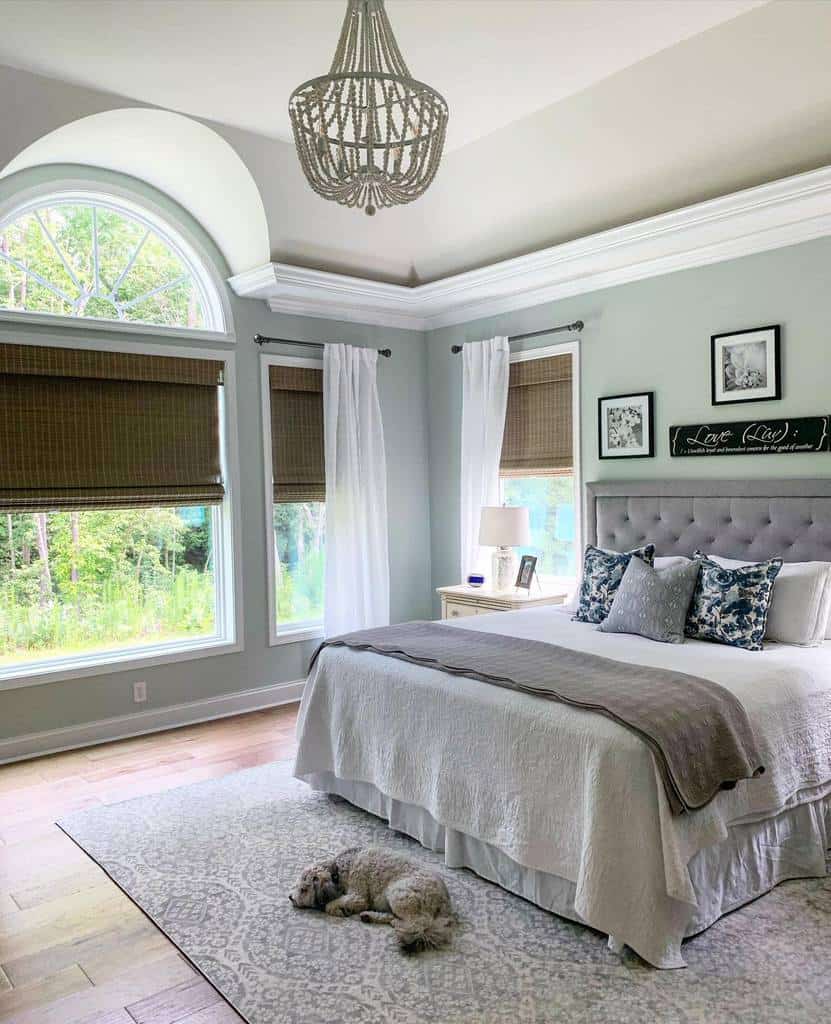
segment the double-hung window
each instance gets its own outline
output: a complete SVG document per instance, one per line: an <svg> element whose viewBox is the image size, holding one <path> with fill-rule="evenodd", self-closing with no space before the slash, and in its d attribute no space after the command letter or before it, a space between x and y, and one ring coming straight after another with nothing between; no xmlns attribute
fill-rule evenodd
<svg viewBox="0 0 831 1024"><path fill-rule="evenodd" d="M0 680L91 669L131 659L191 656L235 643L232 559L223 431L225 361L220 359L3 342L0 346L0 607Z"/></svg>
<svg viewBox="0 0 831 1024"><path fill-rule="evenodd" d="M269 596L270 636L273 644L320 634L323 620L326 514L326 491L323 414L323 374L322 361L263 355L263 378L266 466L271 485L267 490L267 520L270 525L269 552Z"/></svg>
<svg viewBox="0 0 831 1024"><path fill-rule="evenodd" d="M537 570L540 577L553 581L570 581L576 576L579 556L579 485L577 431L577 345L568 345L511 354L509 390L500 467L502 499L506 505L529 507L532 543L522 552L538 556Z"/></svg>

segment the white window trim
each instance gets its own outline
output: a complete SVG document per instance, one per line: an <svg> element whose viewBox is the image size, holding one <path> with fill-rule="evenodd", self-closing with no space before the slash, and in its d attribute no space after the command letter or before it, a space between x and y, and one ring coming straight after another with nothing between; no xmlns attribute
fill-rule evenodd
<svg viewBox="0 0 831 1024"><path fill-rule="evenodd" d="M307 358L261 353L261 389L263 452L263 475L265 495L265 512L267 571L267 603L269 647L323 638L323 620L282 626L277 624L276 589L276 571L273 526L273 513L274 507L273 494L270 391L269 368L276 365L303 367L323 370L323 357Z"/></svg>
<svg viewBox="0 0 831 1024"><path fill-rule="evenodd" d="M52 202L90 203L108 208L137 220L157 234L181 255L186 266L198 283L207 303L206 314L212 323L210 328L189 328L50 314L0 309L0 321L29 324L33 326L101 330L114 333L211 341L236 342L226 284L215 271L212 259L198 240L189 232L174 223L157 204L124 187L81 179L62 179L25 189L0 202L0 228L20 217Z"/></svg>
<svg viewBox="0 0 831 1024"><path fill-rule="evenodd" d="M510 352L509 363L522 362L559 355L570 354L572 359L572 422L573 458L575 489L575 541L577 573L575 578L541 576L542 581L561 583L576 583L580 576L583 546L583 479L581 453L580 344L577 340L536 348Z"/></svg>
<svg viewBox="0 0 831 1024"><path fill-rule="evenodd" d="M217 637L197 638L98 653L91 652L0 669L0 691L56 682L76 678L133 670L165 664L233 653L243 650L242 566L238 553L241 549L239 485L239 451L237 426L235 353L206 348L178 347L123 340L106 341L103 345L84 339L78 340L14 333L14 343L115 352L138 352L142 354L201 359L219 359L225 363L224 384L220 389L220 429L221 461L225 491L223 503L212 511L214 521Z"/></svg>

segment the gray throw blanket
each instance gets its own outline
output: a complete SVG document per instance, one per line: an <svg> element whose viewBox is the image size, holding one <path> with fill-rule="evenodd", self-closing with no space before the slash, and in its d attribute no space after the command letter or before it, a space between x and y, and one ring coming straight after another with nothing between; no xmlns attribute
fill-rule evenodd
<svg viewBox="0 0 831 1024"><path fill-rule="evenodd" d="M720 789L732 789L737 782L764 773L749 720L741 703L729 691L714 682L675 671L626 663L544 642L463 629L434 622L418 621L341 635L324 641L312 657L310 671L321 651L328 646L341 646L377 653L452 674L464 676L602 714L637 734L653 752L673 814L698 809L710 802Z"/></svg>

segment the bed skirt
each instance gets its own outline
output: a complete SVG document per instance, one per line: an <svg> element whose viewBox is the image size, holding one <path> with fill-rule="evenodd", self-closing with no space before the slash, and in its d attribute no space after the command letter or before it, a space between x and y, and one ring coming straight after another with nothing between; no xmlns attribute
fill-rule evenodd
<svg viewBox="0 0 831 1024"><path fill-rule="evenodd" d="M677 904L688 917L682 934L686 938L705 930L725 914L766 893L784 880L826 876L827 868L826 854L831 847L831 795L794 806L761 821L732 826L725 841L695 853L688 867L697 898L697 907ZM524 867L492 845L438 823L426 809L390 798L370 783L340 779L328 771L300 777L316 790L340 796L352 804L387 821L390 827L417 840L427 849L444 853L445 863L452 868L465 868L546 910L582 924L589 924L574 910L575 884L559 876ZM678 940L677 954L653 965L660 968L685 967ZM609 935L609 947L620 952L626 943L626 936Z"/></svg>

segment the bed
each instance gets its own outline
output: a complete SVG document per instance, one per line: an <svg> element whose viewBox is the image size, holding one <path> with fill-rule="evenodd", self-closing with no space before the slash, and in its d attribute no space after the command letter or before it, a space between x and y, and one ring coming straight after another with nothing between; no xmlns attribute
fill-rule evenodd
<svg viewBox="0 0 831 1024"><path fill-rule="evenodd" d="M721 793L700 811L672 815L649 747L616 722L586 711L369 652L329 646L317 659L306 686L299 719L295 775L319 790L341 796L444 855L449 866L467 868L546 909L602 931L615 949L627 945L656 968L684 967L682 941L785 879L825 875L831 836L831 639L812 649L771 643L760 653L691 640L681 645L660 644L634 635L601 633L592 625L573 621L567 609L545 607L466 618L459 627L553 643L620 661L689 673L718 683L739 698L751 720L767 769L763 775ZM620 552L651 541L660 555L691 555L697 549L750 562L779 555L787 561L831 561L831 479L715 482L601 483L587 485L587 541Z"/></svg>

